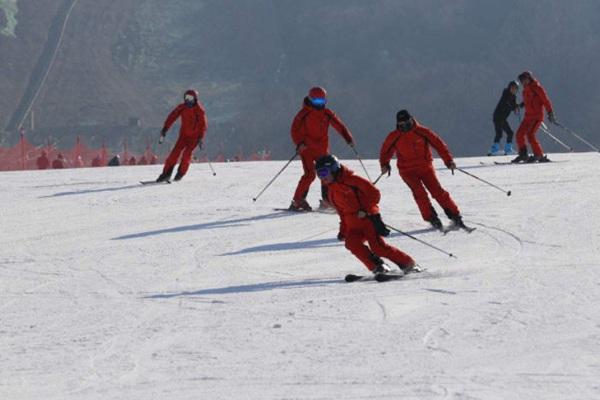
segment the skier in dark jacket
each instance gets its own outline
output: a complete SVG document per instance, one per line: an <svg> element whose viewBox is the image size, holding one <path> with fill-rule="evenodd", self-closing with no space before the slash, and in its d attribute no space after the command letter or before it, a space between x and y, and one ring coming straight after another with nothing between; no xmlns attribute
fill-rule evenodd
<svg viewBox="0 0 600 400"><path fill-rule="evenodd" d="M488 156L495 155L500 155L500 141L504 132L506 132L507 137L504 149L504 154L509 155L514 154L514 150L512 145L512 141L514 133L507 120L511 112L519 112L519 106L516 100L516 96L519 86L518 82L512 80L504 90L503 89L502 95L494 111L493 119L495 130L495 137Z"/></svg>

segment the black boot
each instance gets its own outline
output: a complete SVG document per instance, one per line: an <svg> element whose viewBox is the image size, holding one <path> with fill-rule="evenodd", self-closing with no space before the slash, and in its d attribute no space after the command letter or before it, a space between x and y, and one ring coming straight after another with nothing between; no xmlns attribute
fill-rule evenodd
<svg viewBox="0 0 600 400"><path fill-rule="evenodd" d="M174 181L180 181L183 177L184 175L182 174L178 171L175 176L174 179Z"/></svg>
<svg viewBox="0 0 600 400"><path fill-rule="evenodd" d="M517 157L510 162L514 163L517 163L524 162L528 161L528 154L527 147L524 147L519 149L519 153Z"/></svg>
<svg viewBox="0 0 600 400"><path fill-rule="evenodd" d="M432 227L438 230L442 230L443 229L443 225L441 221L437 215L433 215L428 222L430 223Z"/></svg>
<svg viewBox="0 0 600 400"><path fill-rule="evenodd" d="M173 168L170 169L160 174L156 181L157 182L166 182L170 181L171 176L173 171Z"/></svg>
<svg viewBox="0 0 600 400"><path fill-rule="evenodd" d="M465 224L464 223L460 214L458 214L453 216L452 215L451 219L455 226L462 228L466 228Z"/></svg>

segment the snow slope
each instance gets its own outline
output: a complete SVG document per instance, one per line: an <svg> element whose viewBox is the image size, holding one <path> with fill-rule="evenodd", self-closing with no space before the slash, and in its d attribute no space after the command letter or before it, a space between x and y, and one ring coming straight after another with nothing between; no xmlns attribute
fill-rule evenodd
<svg viewBox="0 0 600 400"><path fill-rule="evenodd" d="M364 269L336 239L338 216L314 213L299 215L272 211L273 207L287 206L301 170L296 161L255 204L251 200L278 170L284 162L215 164L218 176L213 178L206 165L194 165L185 181L170 185L143 187L136 182L157 176L160 166L1 173L0 292L0 399L590 399L600 399L600 155L594 153L551 155L558 162L544 165L494 166L491 158L458 159L458 165L513 192L511 198L465 175L439 168L440 179L461 207L466 222L478 228L474 233L453 232L445 236L427 230L407 189L396 173L378 184L383 193L382 214L386 222L458 255L456 261L397 234L388 240L414 256L428 272L396 282L343 282L343 275ZM316 205L319 192L315 182L308 200ZM368 161L372 176L378 172L376 161ZM360 172L359 164L349 160L347 165Z"/></svg>

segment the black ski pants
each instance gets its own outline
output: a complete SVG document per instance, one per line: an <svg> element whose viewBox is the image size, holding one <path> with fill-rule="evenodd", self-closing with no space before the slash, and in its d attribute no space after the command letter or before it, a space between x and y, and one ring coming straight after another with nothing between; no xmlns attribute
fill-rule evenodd
<svg viewBox="0 0 600 400"><path fill-rule="evenodd" d="M502 138L503 132L506 132L507 136L506 143L512 143L514 133L506 119L498 119L494 118L495 134L494 142L499 143Z"/></svg>

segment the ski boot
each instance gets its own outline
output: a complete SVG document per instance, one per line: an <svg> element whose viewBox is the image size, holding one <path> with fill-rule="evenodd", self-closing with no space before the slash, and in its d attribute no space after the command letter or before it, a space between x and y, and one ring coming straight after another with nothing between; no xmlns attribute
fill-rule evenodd
<svg viewBox="0 0 600 400"><path fill-rule="evenodd" d="M547 155L543 155L538 158L538 162L541 163L551 162L551 160L547 158Z"/></svg>
<svg viewBox="0 0 600 400"><path fill-rule="evenodd" d="M515 153L514 149L512 145L512 143L508 142L506 143L505 144L504 149L505 155L514 155Z"/></svg>
<svg viewBox="0 0 600 400"><path fill-rule="evenodd" d="M169 182L171 177L171 173L161 173L157 179L156 180L157 183L165 182Z"/></svg>
<svg viewBox="0 0 600 400"><path fill-rule="evenodd" d="M433 215L428 222L430 223L432 227L438 230L443 230L443 225L441 221L437 215Z"/></svg>
<svg viewBox="0 0 600 400"><path fill-rule="evenodd" d="M321 199L319 204L319 208L317 209L324 211L328 211L333 209L333 207L329 201L322 199Z"/></svg>
<svg viewBox="0 0 600 400"><path fill-rule="evenodd" d="M525 147L519 149L519 153L517 157L510 162L513 163L527 162L529 158L527 148Z"/></svg>
<svg viewBox="0 0 600 400"><path fill-rule="evenodd" d="M386 274L391 272L392 271L391 268L384 263L382 263L378 265L372 270L372 272L374 275L381 274Z"/></svg>
<svg viewBox="0 0 600 400"><path fill-rule="evenodd" d="M501 155L500 154L500 147L499 143L495 142L494 142L490 149L489 153L486 155L491 156Z"/></svg>
<svg viewBox="0 0 600 400"><path fill-rule="evenodd" d="M174 179L174 181L180 181L183 177L184 175L182 174L178 171L175 176Z"/></svg>
<svg viewBox="0 0 600 400"><path fill-rule="evenodd" d="M546 155L539 156L533 155L529 157L530 158L526 161L529 163L534 163L536 162L541 163L550 162Z"/></svg>
<svg viewBox="0 0 600 400"><path fill-rule="evenodd" d="M312 211L312 207L309 205L307 201L303 199L298 201L294 200L293 199L288 209L289 211L304 212L308 211Z"/></svg>
<svg viewBox="0 0 600 400"><path fill-rule="evenodd" d="M411 263L407 264L397 264L400 269L404 274L415 273L421 272L421 270L418 266L413 260Z"/></svg>

